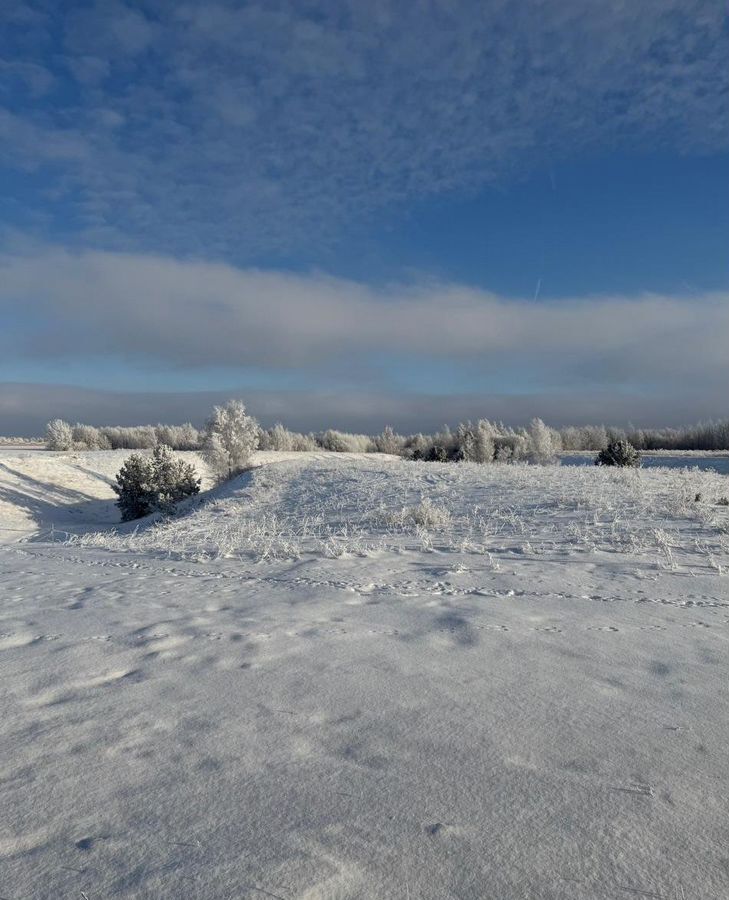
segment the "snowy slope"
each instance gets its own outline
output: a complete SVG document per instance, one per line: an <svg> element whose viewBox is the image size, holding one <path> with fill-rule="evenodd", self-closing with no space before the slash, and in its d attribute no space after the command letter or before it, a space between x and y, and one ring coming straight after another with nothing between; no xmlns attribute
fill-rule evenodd
<svg viewBox="0 0 729 900"><path fill-rule="evenodd" d="M59 492L42 500L52 506L24 519L25 539L0 546L0 897L19 898L360 898L729 898L727 747L729 743L729 519L716 500L729 493L729 478L709 472L446 465L312 454L284 460L271 453L262 466L165 524L110 530L111 516ZM18 476L0 472L8 520L11 514ZM84 483L67 487L108 504L110 494ZM46 530L53 518L76 523L70 536ZM102 482L98 459L85 466Z"/></svg>

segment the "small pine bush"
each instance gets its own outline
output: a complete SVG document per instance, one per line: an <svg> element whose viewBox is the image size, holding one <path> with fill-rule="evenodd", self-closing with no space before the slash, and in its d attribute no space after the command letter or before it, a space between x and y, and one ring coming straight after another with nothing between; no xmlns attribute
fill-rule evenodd
<svg viewBox="0 0 729 900"><path fill-rule="evenodd" d="M438 462L448 462L448 452L446 448L441 445L435 445L431 447L426 456L427 461Z"/></svg>
<svg viewBox="0 0 729 900"><path fill-rule="evenodd" d="M610 443L605 449L600 451L595 461L595 465L604 466L631 467L637 468L641 465L640 455L636 449L626 440L618 440Z"/></svg>
<svg viewBox="0 0 729 900"><path fill-rule="evenodd" d="M136 453L129 456L116 477L117 483L113 488L118 497L116 504L121 511L122 521L130 521L158 511L170 515L178 502L187 497L197 494L200 489L200 480L192 465L176 457L171 449L164 445L158 445L149 458Z"/></svg>

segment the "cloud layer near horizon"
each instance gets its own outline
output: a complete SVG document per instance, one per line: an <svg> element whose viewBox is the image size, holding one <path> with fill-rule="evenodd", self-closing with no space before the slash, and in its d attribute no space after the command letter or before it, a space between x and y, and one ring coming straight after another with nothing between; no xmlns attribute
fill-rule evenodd
<svg viewBox="0 0 729 900"><path fill-rule="evenodd" d="M484 394L431 395L426 393L400 394L342 390L297 392L260 390L181 392L118 392L66 385L0 383L0 434L11 436L42 436L46 422L57 416L71 422L81 421L98 425L130 425L162 422L203 424L213 405L222 403L231 396L243 398L249 411L267 427L278 421L303 432L317 431L332 427L356 432L377 433L388 423L403 433L433 432L443 425L485 417L514 426L526 425L536 415L555 426L570 424L635 424L647 427L675 426L716 418L716 398L696 397L689 391L676 391L669 400L638 393L627 396L611 391L587 390L572 392L512 395Z"/></svg>
<svg viewBox="0 0 729 900"><path fill-rule="evenodd" d="M375 288L317 273L302 275L241 269L217 263L185 262L166 257L89 251L75 254L55 247L36 247L30 252L0 255L0 311L6 324L0 339L6 373L13 360L61 367L69 360L92 371L102 358L116 360L122 385L125 372L148 368L186 374L202 388L212 387L209 373L224 367L245 388L253 370L256 388L271 391L285 372L311 390L346 397L391 393L396 407L406 408L408 394L525 395L551 397L550 408L563 396L562 421L585 398L614 392L614 401L597 412L598 418L644 415L650 397L659 418L675 422L676 397L694 397L696 414L726 415L726 386L729 381L729 295L721 294L679 297L660 296L567 298L546 303L508 299L461 285L426 282ZM433 391L433 374L445 369L451 374L443 391ZM363 411L362 426L373 423L374 410ZM447 396L438 403L446 411Z"/></svg>

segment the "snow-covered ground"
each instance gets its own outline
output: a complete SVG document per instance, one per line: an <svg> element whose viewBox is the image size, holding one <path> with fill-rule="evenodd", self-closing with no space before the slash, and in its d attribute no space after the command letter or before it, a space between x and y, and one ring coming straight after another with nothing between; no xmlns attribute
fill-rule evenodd
<svg viewBox="0 0 729 900"><path fill-rule="evenodd" d="M444 465L326 454L258 455L259 468L192 503L186 514L166 524L116 527L110 480L127 453L0 453L0 842L0 898L142 898L333 900L337 898L494 898L725 900L729 895L729 677L729 510L715 501L729 494L729 478L710 471Z"/></svg>

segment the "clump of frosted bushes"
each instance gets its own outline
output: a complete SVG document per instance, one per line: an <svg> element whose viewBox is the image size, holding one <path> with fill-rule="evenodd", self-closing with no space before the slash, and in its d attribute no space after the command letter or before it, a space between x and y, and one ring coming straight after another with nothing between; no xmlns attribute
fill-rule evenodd
<svg viewBox="0 0 729 900"><path fill-rule="evenodd" d="M409 459L436 462L468 462L481 463L504 462L529 462L543 464L552 462L561 448L559 433L545 425L540 419L534 419L529 428L516 430L481 419L475 423L470 421L459 424L454 432L446 426L434 435L417 434L400 440L399 455Z"/></svg>
<svg viewBox="0 0 729 900"><path fill-rule="evenodd" d="M6 436L0 436L0 446L7 445L13 445L34 444L39 442L40 438Z"/></svg>
<svg viewBox="0 0 729 900"><path fill-rule="evenodd" d="M534 419L529 427L516 429L482 420L462 423L453 431L447 427L432 435L425 434L399 435L389 425L378 435L356 434L330 429L316 435L292 432L279 423L268 429L259 429L258 447L263 450L304 451L322 449L334 452L377 452L430 461L517 462L549 462L561 451L601 451L617 441L627 441L637 450L671 450L678 453L696 450L719 452L729 449L729 420L705 423L681 429L635 429L630 431L602 425L569 426L558 429L549 428L539 419ZM176 450L200 450L204 434L189 423L182 425L105 426L98 428L78 423L74 426L56 418L47 425L47 447L52 450L89 449L151 449L162 443Z"/></svg>
<svg viewBox="0 0 729 900"><path fill-rule="evenodd" d="M313 434L303 434L287 430L282 424L278 423L269 429L261 429L259 436L259 449L271 451L298 452L314 451L320 448Z"/></svg>
<svg viewBox="0 0 729 900"><path fill-rule="evenodd" d="M334 452L368 453L376 451L376 445L374 440L370 436L363 434L355 434L338 431L333 429L329 429L319 436L318 442L322 449Z"/></svg>
<svg viewBox="0 0 729 900"><path fill-rule="evenodd" d="M395 455L402 455L405 444L407 439L403 436L396 434L391 426L386 426L381 434L374 437L373 442L376 451L381 453Z"/></svg>
<svg viewBox="0 0 729 900"><path fill-rule="evenodd" d="M633 429L629 430L601 425L571 426L564 427L560 431L564 451L600 451L606 449L609 444L622 440L627 441L638 451L658 451L663 450L684 452L697 450L718 452L729 450L729 419L715 421L711 421L681 428L641 429Z"/></svg>
<svg viewBox="0 0 729 900"><path fill-rule="evenodd" d="M72 429L72 448L82 450L109 450L114 449L113 443L108 435L101 429L88 425L77 423Z"/></svg>
<svg viewBox="0 0 729 900"><path fill-rule="evenodd" d="M201 441L201 434L190 422L182 425L107 426L97 427L80 423L72 425L60 419L53 419L46 427L46 449L56 451L83 450L115 450L119 449L150 450L159 445L165 445L176 451L190 451L199 449Z"/></svg>
<svg viewBox="0 0 729 900"><path fill-rule="evenodd" d="M290 431L281 424L263 430L254 419L246 415L241 401L230 401L223 407L216 407L213 416L220 421L212 428L210 419L202 433L189 423L183 425L113 426L96 427L78 423L73 426L58 418L47 424L46 445L48 450L115 450L119 449L150 450L161 444L178 451L200 451L219 477L229 477L244 468L251 453L256 449L289 452L305 452L319 449L339 453L384 453L408 459L435 462L528 462L544 464L551 462L562 448L560 433L535 418L528 429L513 429L484 419L460 423L454 431L447 426L433 435L417 434L406 436L398 434L389 426L376 436L329 429L317 435ZM242 455L230 446L221 453L210 427L231 442L231 430L242 429L246 436L238 435L246 447Z"/></svg>

